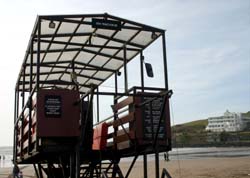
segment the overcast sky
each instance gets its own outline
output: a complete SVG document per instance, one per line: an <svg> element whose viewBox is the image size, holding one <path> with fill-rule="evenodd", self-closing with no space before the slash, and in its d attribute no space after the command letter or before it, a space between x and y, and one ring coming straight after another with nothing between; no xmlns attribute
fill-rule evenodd
<svg viewBox="0 0 250 178"><path fill-rule="evenodd" d="M12 145L13 141L13 128L14 88L15 84L35 20L37 15L58 14L76 14L99 13L107 12L114 15L158 27L167 30L167 43L169 83L170 88L174 91L171 101L173 107L174 123L177 124L199 119L204 119L210 116L222 115L226 109L237 112L245 112L250 110L250 0L185 0L187 1L179 0L172 1L166 0L138 0L134 1L130 0L121 1L115 0L97 0L93 1L79 0L27 0L23 1L19 0L0 0L0 49L1 55L0 62L0 80L1 84L0 91L1 95L0 100L1 107L0 118L0 146L8 145ZM157 58L161 50L153 47L153 52L148 55ZM157 71L157 66L153 66Z"/></svg>

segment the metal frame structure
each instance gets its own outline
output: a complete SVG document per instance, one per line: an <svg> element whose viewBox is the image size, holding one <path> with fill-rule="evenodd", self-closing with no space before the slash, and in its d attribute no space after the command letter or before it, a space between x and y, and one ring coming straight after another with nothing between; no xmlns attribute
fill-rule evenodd
<svg viewBox="0 0 250 178"><path fill-rule="evenodd" d="M66 15L38 16L32 33L17 81L15 90L14 135L14 146L13 153L15 161L21 164L33 164L38 178L43 178L44 172L49 177L68 177L72 178L87 177L108 177L108 173L111 169L111 176L114 177L128 177L139 155L143 155L144 167L144 177L147 178L147 154L155 152L156 178L159 178L159 152L171 150L170 129L166 141L167 145L160 147L158 136L161 122L166 114L170 125L168 100L171 96L172 92L168 87L167 63L165 34L165 30L128 20L105 13L106 14L72 15ZM97 124L106 121L99 118L100 107L99 100L102 95L114 96L114 106L119 105L119 101L121 97L151 97L151 99L142 103L137 107L142 107L158 98L163 98L160 117L156 132L153 136L153 141L151 146L147 145L142 147L137 147L138 143L132 139L130 135L122 125L120 125L128 139L134 146L130 149L120 150L115 142L111 150L99 151L95 151L83 148L83 141L87 133L87 126L82 125L80 129L80 137L74 140L75 145L56 150L49 150L46 148L41 152L41 144L39 138L32 135L32 119L25 121L25 117L32 118L32 108L34 104L33 98L40 90L47 89L58 89L77 90L80 94L80 99L76 103L88 102L88 104L85 117L81 117L81 123L86 123L91 121L93 109L93 96L96 96L97 116ZM145 86L144 81L144 61L143 50L160 37L162 38L163 64L165 88L150 88ZM141 87L135 87L131 90L128 89L127 66L128 62L135 58L136 56L140 56L140 65ZM103 92L99 90L99 86L113 75L114 77L115 88L114 92ZM121 157L134 156L132 163L124 176L119 167L119 162ZM25 154L18 154L18 139L23 139L25 131L27 126L28 136L26 140L28 145L25 149L23 144L19 145L21 153L26 150ZM124 77L124 92L118 92L118 76L122 68ZM116 124L117 119L120 123L118 109L114 109L111 126ZM117 136L118 131L118 127L114 127L113 137ZM153 94L147 94L147 91L158 91ZM57 156L52 156L55 152L59 152ZM106 165L105 171L102 170ZM139 88L140 92L136 92Z"/></svg>

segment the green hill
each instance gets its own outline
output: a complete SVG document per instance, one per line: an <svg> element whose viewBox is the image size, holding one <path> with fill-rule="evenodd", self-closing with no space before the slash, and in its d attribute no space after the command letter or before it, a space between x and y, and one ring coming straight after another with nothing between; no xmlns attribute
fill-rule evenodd
<svg viewBox="0 0 250 178"><path fill-rule="evenodd" d="M177 125L172 127L172 130L176 132L177 133L187 132L190 133L198 133L205 132L205 129L208 123L208 119L204 119L202 120L198 120ZM250 119L250 111L249 111L245 113L241 113L244 115L242 116L249 117Z"/></svg>
<svg viewBox="0 0 250 178"><path fill-rule="evenodd" d="M243 116L248 117L250 118L250 111L249 111L245 113L242 113Z"/></svg>
<svg viewBox="0 0 250 178"><path fill-rule="evenodd" d="M206 133L205 129L208 123L208 120L206 119L202 120L199 120L186 123L177 125L172 127L172 138L173 146L176 147L183 147L198 146L202 146L206 144Z"/></svg>
<svg viewBox="0 0 250 178"><path fill-rule="evenodd" d="M200 146L204 146L225 145L225 140L224 143L219 143L222 138L223 134L226 134L228 138L226 139L230 141L229 143L228 141L229 145L234 143L235 142L237 146L239 143L243 145L247 145L250 143L249 136L249 130L245 130L237 133L235 132L229 132L223 133L221 136L221 133L207 132L205 129L208 123L208 119L203 119L176 125L172 127L171 132L172 130L172 138L173 146L176 147L187 147ZM243 113L243 116L248 117L250 118L250 111ZM212 144L211 141L207 141L212 139L209 137L213 137L213 139L218 140Z"/></svg>
<svg viewBox="0 0 250 178"><path fill-rule="evenodd" d="M208 123L208 120L206 119L202 120L199 120L186 123L177 125L173 127L172 126L172 130L173 130L177 133L184 132L193 133L197 133L204 132L206 127Z"/></svg>

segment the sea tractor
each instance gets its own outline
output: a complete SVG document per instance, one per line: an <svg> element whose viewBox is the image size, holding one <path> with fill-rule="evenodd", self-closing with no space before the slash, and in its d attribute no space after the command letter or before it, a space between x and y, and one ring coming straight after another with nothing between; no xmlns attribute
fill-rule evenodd
<svg viewBox="0 0 250 178"><path fill-rule="evenodd" d="M106 178L111 177L128 178L139 156L142 156L144 178L148 178L147 165L147 154L153 154L155 163L155 177L159 178L162 171L162 177L170 177L166 170L159 170L159 153L171 151L171 136L169 102L172 92L168 87L167 65L165 35L165 30L104 13L103 14L67 15L46 15L37 17L28 45L15 87L14 136L13 161L19 164L32 164L37 178L76 178L99 177ZM146 82L149 77L153 82L154 71L149 59L145 56L144 50L159 39L163 41L157 43L157 51L163 51L159 56L163 57L157 64L157 68L162 75L162 82L158 82L158 86L146 86ZM120 168L121 158L129 158L130 162L127 171ZM131 85L129 79L136 80L137 85ZM111 116L101 118L109 110ZM106 99L111 97L111 103Z"/></svg>

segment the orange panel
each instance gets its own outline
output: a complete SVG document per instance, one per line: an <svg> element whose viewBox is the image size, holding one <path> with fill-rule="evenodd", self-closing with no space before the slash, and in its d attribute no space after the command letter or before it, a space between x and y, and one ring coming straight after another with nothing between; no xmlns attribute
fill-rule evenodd
<svg viewBox="0 0 250 178"><path fill-rule="evenodd" d="M94 134L93 137L94 139L100 137L107 137L108 128L108 124L106 123L101 123L99 124L98 124L94 130Z"/></svg>
<svg viewBox="0 0 250 178"><path fill-rule="evenodd" d="M107 140L108 128L108 124L106 123L102 123L98 125L94 130L93 140L92 149L95 150L104 150L106 148Z"/></svg>

